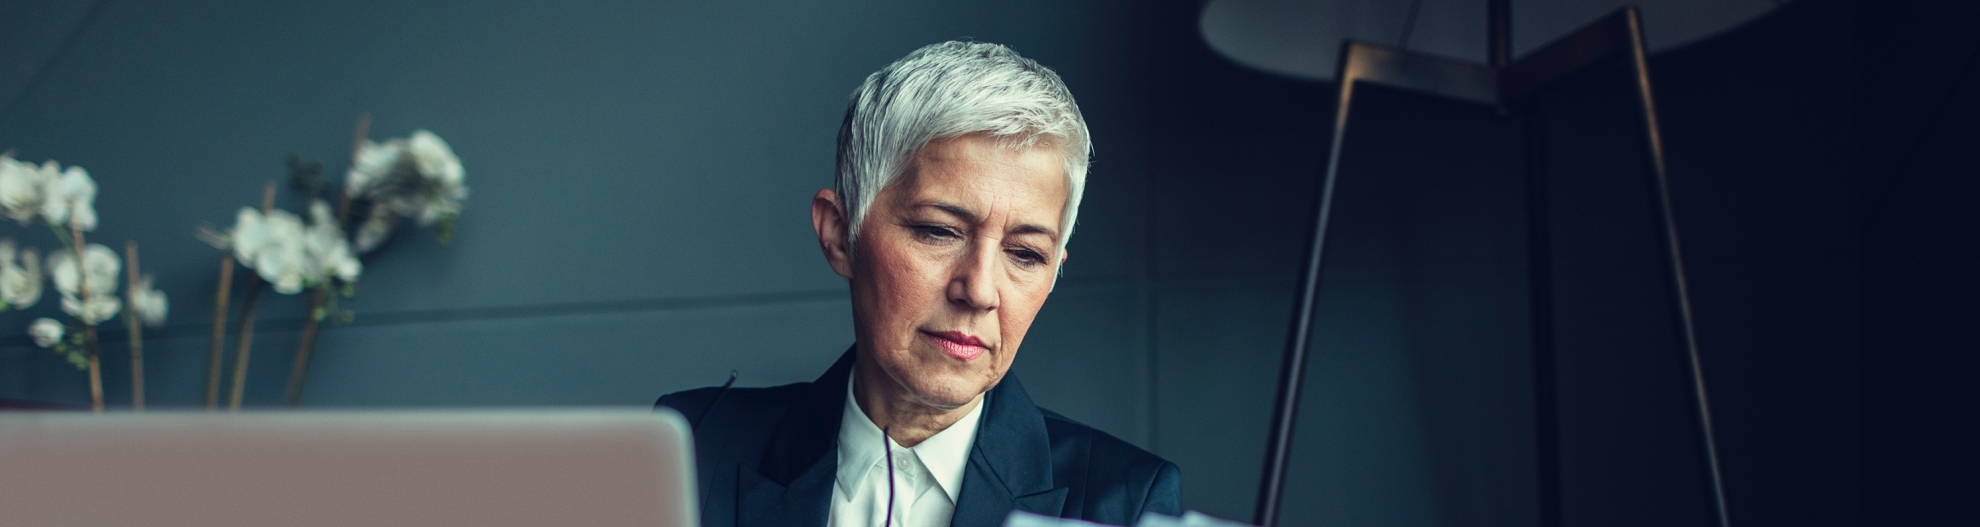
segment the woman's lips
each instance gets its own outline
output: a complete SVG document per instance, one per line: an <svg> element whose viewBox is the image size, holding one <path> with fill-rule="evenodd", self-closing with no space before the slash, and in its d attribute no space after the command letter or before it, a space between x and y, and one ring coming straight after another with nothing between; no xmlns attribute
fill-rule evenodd
<svg viewBox="0 0 1980 527"><path fill-rule="evenodd" d="M947 332L927 332L941 349L949 356L965 362L973 360L987 352L987 348L978 338L959 332L951 331Z"/></svg>

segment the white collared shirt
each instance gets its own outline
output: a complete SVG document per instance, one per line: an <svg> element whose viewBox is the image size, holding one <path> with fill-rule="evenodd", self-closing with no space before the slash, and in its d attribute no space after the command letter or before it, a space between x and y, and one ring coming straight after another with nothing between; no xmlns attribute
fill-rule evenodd
<svg viewBox="0 0 1980 527"><path fill-rule="evenodd" d="M893 502L892 525L898 527L949 527L959 496L968 458L978 428L984 401L955 423L911 448L902 447L886 438L881 429L859 408L849 380L837 446L838 470L827 527L879 527L886 523L889 497L887 459L882 452L891 451L893 458Z"/></svg>

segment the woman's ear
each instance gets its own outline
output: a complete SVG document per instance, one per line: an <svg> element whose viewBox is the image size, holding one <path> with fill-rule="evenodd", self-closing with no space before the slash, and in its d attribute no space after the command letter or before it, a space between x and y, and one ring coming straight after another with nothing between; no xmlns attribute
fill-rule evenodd
<svg viewBox="0 0 1980 527"><path fill-rule="evenodd" d="M851 257L847 234L848 219L836 193L831 189L822 189L815 194L811 204L811 213L812 223L823 253L834 272L848 279L852 278Z"/></svg>
<svg viewBox="0 0 1980 527"><path fill-rule="evenodd" d="M1069 252L1064 249L1061 249L1058 256L1058 265L1055 267L1052 278L1052 286L1048 288L1048 292L1056 287L1056 283L1058 279L1063 277L1064 264L1069 257Z"/></svg>

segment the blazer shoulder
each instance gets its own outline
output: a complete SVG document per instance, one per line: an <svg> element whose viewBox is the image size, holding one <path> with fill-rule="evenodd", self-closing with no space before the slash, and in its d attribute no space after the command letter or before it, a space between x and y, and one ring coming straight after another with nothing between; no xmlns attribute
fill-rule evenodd
<svg viewBox="0 0 1980 527"><path fill-rule="evenodd" d="M712 386L681 391L663 395L655 403L655 408L666 407L681 413L691 421L714 405L759 411L788 405L795 400L798 391L811 383L795 383L771 387L749 388Z"/></svg>
<svg viewBox="0 0 1980 527"><path fill-rule="evenodd" d="M1156 512L1172 516L1181 516L1179 470L1175 464L1126 441L1041 407L1054 453L1055 476L1059 481L1078 484L1092 490L1114 489L1104 493L1115 507L1126 506L1126 516L1119 519L1129 524L1136 522L1141 512Z"/></svg>
<svg viewBox="0 0 1980 527"><path fill-rule="evenodd" d="M706 387L667 394L656 400L655 407L672 409L680 413L694 428L693 434L700 445L721 445L738 441L745 443L758 443L766 439L777 423L800 400L810 383L795 383L780 386L757 388L736 388ZM712 453L713 449L703 448L704 453Z"/></svg>
<svg viewBox="0 0 1980 527"><path fill-rule="evenodd" d="M1141 469L1151 472L1171 463L1160 457L1128 442L1052 411L1040 408L1047 425L1047 430L1055 450L1066 447L1082 450L1089 464L1128 469Z"/></svg>

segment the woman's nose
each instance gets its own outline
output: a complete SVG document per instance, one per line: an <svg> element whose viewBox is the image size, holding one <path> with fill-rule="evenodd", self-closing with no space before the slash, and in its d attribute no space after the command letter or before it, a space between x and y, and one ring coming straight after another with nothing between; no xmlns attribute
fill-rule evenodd
<svg viewBox="0 0 1980 527"><path fill-rule="evenodd" d="M979 245L965 256L959 265L947 288L950 301L972 311L990 311L996 309L999 303L996 282L997 259L1000 252L994 247L984 247Z"/></svg>

